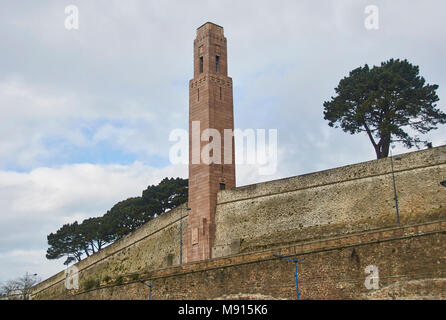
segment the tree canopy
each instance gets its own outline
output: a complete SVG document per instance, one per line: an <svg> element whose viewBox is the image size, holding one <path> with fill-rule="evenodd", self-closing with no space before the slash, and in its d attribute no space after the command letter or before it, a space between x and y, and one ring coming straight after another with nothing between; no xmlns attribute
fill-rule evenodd
<svg viewBox="0 0 446 320"><path fill-rule="evenodd" d="M66 256L64 264L68 265L73 262L81 261L83 256L89 256L99 251L105 246L117 240L134 231L150 220L170 210L183 203L187 202L187 196L188 180L179 178L165 178L157 185L150 185L143 192L141 197L134 197L117 203L101 217L90 218L83 221L79 224L76 220L74 223L63 225L57 232L49 234L47 237L49 247L46 255L47 259L58 259Z"/></svg>
<svg viewBox="0 0 446 320"><path fill-rule="evenodd" d="M424 78L419 75L419 67L413 65L406 60L392 59L372 68L367 65L358 68L350 72L349 76L341 80L335 91L337 95L324 103L324 119L328 120L331 127L341 127L343 131L352 134L366 132L374 148L378 159L388 157L390 144L394 142L400 142L408 148L422 144L429 145L428 141L422 139L417 135L411 135L408 129L423 134L437 128L437 124L446 124L446 114L437 108L436 102L440 101L436 93L438 86L427 84Z"/></svg>

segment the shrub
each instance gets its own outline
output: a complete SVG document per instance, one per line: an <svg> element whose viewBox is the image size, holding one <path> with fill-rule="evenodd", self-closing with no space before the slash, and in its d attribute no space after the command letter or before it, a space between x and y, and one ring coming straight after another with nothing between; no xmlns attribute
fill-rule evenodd
<svg viewBox="0 0 446 320"><path fill-rule="evenodd" d="M130 279L134 281L139 280L140 275L138 274L132 274L130 277Z"/></svg>
<svg viewBox="0 0 446 320"><path fill-rule="evenodd" d="M83 286L85 290L89 290L93 288L101 286L99 280L89 279L84 282Z"/></svg>

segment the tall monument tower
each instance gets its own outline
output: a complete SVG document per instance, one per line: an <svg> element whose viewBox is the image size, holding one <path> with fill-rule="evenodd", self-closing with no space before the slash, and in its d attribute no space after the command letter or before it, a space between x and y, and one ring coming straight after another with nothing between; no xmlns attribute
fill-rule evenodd
<svg viewBox="0 0 446 320"><path fill-rule="evenodd" d="M221 26L208 22L197 29L197 34L194 44L194 78L190 80L189 109L189 190L188 201L190 209L188 220L188 227L184 235L184 263L203 260L211 258L212 247L215 233L215 216L217 197L217 191L224 189L230 189L235 187L235 171L234 140L232 135L225 141L224 129L234 130L232 79L228 77L227 52L227 42ZM220 161L215 161L214 153L218 151L209 148L211 141L213 146L218 145L221 156ZM222 139L220 145L214 143L216 130ZM214 161L203 159L207 153Z"/></svg>

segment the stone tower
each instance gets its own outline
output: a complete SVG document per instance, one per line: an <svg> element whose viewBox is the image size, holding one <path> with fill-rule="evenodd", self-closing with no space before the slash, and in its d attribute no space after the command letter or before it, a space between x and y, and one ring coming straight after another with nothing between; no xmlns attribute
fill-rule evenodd
<svg viewBox="0 0 446 320"><path fill-rule="evenodd" d="M215 232L215 217L217 194L219 190L235 188L235 175L234 139L232 135L225 137L224 130L228 129L234 132L232 79L228 76L227 53L227 42L221 26L208 22L197 29L197 34L194 44L194 78L190 81L189 110L189 208L188 227L184 234L183 263L210 259L212 254L212 248ZM205 129L215 129L221 137L221 144L217 146L221 153L221 160L206 161L201 157L202 152L214 158L216 150L209 148L211 142L215 146L215 134L207 135L210 131Z"/></svg>

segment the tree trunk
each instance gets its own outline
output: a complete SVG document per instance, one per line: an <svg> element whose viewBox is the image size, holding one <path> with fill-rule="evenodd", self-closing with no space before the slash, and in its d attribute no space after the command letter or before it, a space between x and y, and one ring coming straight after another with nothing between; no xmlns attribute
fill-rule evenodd
<svg viewBox="0 0 446 320"><path fill-rule="evenodd" d="M391 140L390 134L384 134L386 135L382 135L381 139L376 148L375 149L377 155L377 159L380 159L388 157L390 148L390 144Z"/></svg>

